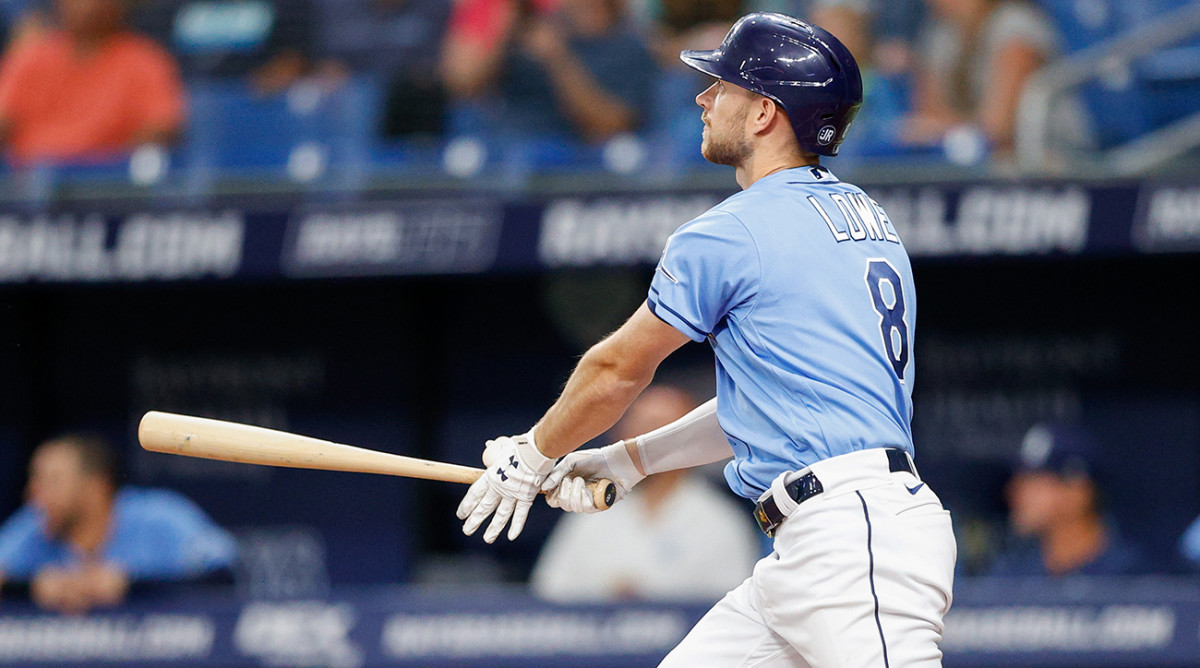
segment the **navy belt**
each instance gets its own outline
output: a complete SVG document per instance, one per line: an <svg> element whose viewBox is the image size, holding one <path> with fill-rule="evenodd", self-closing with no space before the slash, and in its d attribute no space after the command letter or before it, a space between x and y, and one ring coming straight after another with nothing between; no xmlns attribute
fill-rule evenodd
<svg viewBox="0 0 1200 668"><path fill-rule="evenodd" d="M779 509L773 495L769 495L755 505L754 517L762 531L769 537L773 537L777 529L786 517ZM808 472L785 486L785 491L797 503L801 503L823 492L823 486L814 473ZM885 448L890 471L894 473L903 472L916 473L909 457L905 451L897 448Z"/></svg>

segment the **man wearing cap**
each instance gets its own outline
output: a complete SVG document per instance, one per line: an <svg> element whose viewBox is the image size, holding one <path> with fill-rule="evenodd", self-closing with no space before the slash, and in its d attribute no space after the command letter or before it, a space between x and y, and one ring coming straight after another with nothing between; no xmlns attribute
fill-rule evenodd
<svg viewBox="0 0 1200 668"><path fill-rule="evenodd" d="M1123 575L1143 573L1149 570L1146 558L1141 549L1124 537L1102 512L1101 493L1097 483L1099 448L1092 436L1080 426L1067 424L1037 424L1027 432L1018 459L1016 471L1006 490L1012 529L1018 536L1031 539L1000 555L991 568L991 574L1012 576Z"/></svg>
<svg viewBox="0 0 1200 668"><path fill-rule="evenodd" d="M711 162L732 167L740 191L679 228L669 237L644 302L618 330L591 348L580 360L557 401L527 433L488 442L488 471L468 491L457 511L469 536L491 517L483 539L492 543L510 521L509 540L517 537L540 488L550 504L579 513L600 510L587 498L585 480L611 480L618 500L647 475L730 459L724 474L731 489L754 505L754 517L773 542L773 553L757 562L752 575L716 604L660 665L666 668L887 668L941 668L943 619L951 603L956 549L949 512L916 470L911 425L917 299L908 253L882 207L863 190L836 177L819 159L836 153L862 101L861 75L851 52L826 30L784 15L754 12L738 20L717 50L682 52L684 63L713 77L710 86L695 97L704 123L700 151ZM653 378L660 362L689 341L709 343L717 366L717 397L670 425L602 448L574 451L612 426Z"/></svg>

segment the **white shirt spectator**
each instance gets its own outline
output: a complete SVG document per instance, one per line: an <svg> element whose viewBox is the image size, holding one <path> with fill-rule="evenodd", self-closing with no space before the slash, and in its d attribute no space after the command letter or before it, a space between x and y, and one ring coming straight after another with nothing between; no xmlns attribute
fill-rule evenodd
<svg viewBox="0 0 1200 668"><path fill-rule="evenodd" d="M977 120L981 119L983 105L1008 104L1003 100L993 100L993 89L1010 75L1001 70L1002 54L1011 46L1020 45L1038 54L1042 66L1060 57L1063 49L1062 41L1049 18L1033 4L1018 0L998 0L988 11L976 33L968 35L958 23L945 19L934 19L927 27L920 40L925 71L937 82L947 101L959 112ZM1068 94L1051 112L1049 123L1054 130L1053 136L1065 147L1076 148L1091 146L1094 142L1090 119L1077 97Z"/></svg>
<svg viewBox="0 0 1200 668"><path fill-rule="evenodd" d="M608 511L587 515L565 514L548 540L532 573L531 586L535 595L558 602L607 601L630 599L665 601L715 601L749 576L761 552L760 538L751 521L750 511L698 476L685 473L656 508L649 507L642 485Z"/></svg>

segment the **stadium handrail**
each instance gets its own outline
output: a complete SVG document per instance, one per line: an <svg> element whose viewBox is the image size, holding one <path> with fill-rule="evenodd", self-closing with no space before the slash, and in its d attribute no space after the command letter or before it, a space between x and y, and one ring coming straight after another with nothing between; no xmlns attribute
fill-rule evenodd
<svg viewBox="0 0 1200 668"><path fill-rule="evenodd" d="M1062 173L1066 167L1078 168L1082 161L1094 167L1103 165L1118 177L1142 174L1200 145L1200 111L1111 149L1098 151L1094 156L1072 156L1065 161L1061 147L1054 146L1050 119L1052 111L1066 93L1082 84L1128 66L1130 62L1200 34L1200 3L1192 3L1129 30L1113 39L1101 42L1049 64L1034 75L1024 91L1018 109L1016 149L1018 163L1024 173Z"/></svg>

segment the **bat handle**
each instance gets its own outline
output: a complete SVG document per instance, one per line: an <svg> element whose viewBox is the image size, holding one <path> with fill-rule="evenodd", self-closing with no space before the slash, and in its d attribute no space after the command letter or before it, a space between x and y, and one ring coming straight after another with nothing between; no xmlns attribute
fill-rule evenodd
<svg viewBox="0 0 1200 668"><path fill-rule="evenodd" d="M601 479L587 484L588 489L592 492L594 506L600 510L607 510L616 502L616 487L614 483L607 479Z"/></svg>
<svg viewBox="0 0 1200 668"><path fill-rule="evenodd" d="M605 479L599 479L586 485L592 494L593 502L596 508L602 511L607 510L616 502L616 486L611 480ZM490 455L492 451L485 449L482 457L485 468L490 467L494 462Z"/></svg>

